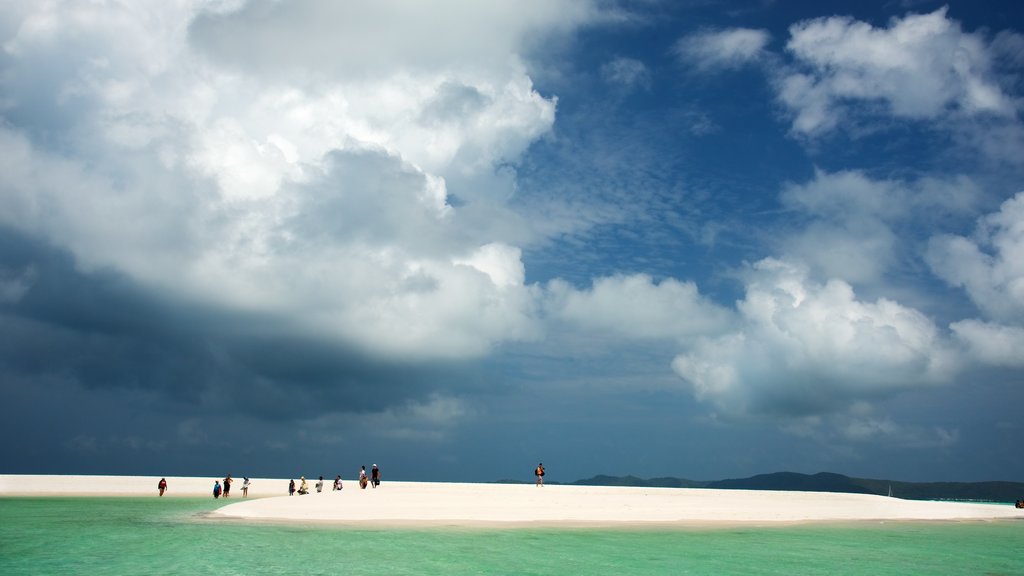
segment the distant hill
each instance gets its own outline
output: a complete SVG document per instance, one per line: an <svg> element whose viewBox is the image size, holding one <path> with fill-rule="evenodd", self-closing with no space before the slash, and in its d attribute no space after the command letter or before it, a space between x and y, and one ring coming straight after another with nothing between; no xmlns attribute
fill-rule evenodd
<svg viewBox="0 0 1024 576"><path fill-rule="evenodd" d="M811 475L789 472L779 472L746 478L711 481L699 481L670 477L646 479L630 476L620 477L601 475L569 483L575 485L653 487L734 489L858 493L887 495L891 487L893 496L905 499L932 500L970 500L1000 502L1013 502L1024 497L1024 483L999 481L981 482L951 482L921 483L855 478L839 474L825 472Z"/></svg>
<svg viewBox="0 0 1024 576"><path fill-rule="evenodd" d="M843 475L832 473L821 473L810 475L788 472L759 475L743 479L731 479L709 482L706 488L733 489L772 490L795 491L860 493L878 493L861 484L855 479Z"/></svg>
<svg viewBox="0 0 1024 576"><path fill-rule="evenodd" d="M573 485L606 486L656 487L685 488L700 488L705 487L709 483L672 477L667 477L644 479L634 476L616 477L604 475L598 475L589 479L579 480L569 483Z"/></svg>

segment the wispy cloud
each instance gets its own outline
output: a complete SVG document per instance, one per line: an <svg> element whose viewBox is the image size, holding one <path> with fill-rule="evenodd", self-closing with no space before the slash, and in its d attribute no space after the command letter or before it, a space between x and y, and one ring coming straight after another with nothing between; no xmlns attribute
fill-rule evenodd
<svg viewBox="0 0 1024 576"><path fill-rule="evenodd" d="M650 70L642 61L624 57L617 57L602 65L600 71L602 78L609 83L631 89L649 89L652 81Z"/></svg>
<svg viewBox="0 0 1024 576"><path fill-rule="evenodd" d="M673 48L674 53L683 62L703 71L733 69L757 61L763 57L765 49L771 38L769 32L759 29L733 28L731 29L710 29L694 33L677 40Z"/></svg>

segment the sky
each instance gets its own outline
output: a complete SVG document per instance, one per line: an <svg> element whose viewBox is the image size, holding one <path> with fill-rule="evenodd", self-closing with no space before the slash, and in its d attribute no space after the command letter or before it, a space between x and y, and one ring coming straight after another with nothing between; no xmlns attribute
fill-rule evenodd
<svg viewBox="0 0 1024 576"><path fill-rule="evenodd" d="M548 481L571 481L601 474L710 480L784 471L917 481L1024 480L1024 6L1008 1L537 0L497 1L137 0L0 2L0 473L354 477L360 465L379 464L385 480L463 481L524 480L544 461Z"/></svg>

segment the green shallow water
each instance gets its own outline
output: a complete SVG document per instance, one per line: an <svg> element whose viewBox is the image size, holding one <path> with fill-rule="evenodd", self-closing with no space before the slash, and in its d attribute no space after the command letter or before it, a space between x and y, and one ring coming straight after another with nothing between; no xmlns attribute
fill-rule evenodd
<svg viewBox="0 0 1024 576"><path fill-rule="evenodd" d="M1024 575L1024 521L964 523L879 523L847 525L812 525L760 528L647 530L569 529L393 529L313 528L255 525L199 520L201 514L224 504L210 499L156 498L0 498L0 575L36 574L131 575L138 574L301 574L305 575L500 574L659 574L771 575L810 574L849 575Z"/></svg>

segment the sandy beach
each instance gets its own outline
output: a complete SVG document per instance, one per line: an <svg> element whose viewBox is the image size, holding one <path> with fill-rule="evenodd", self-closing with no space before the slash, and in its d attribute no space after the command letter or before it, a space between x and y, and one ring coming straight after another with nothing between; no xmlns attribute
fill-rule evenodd
<svg viewBox="0 0 1024 576"><path fill-rule="evenodd" d="M59 475L0 475L0 497L5 496L158 496L157 485L162 477L156 476ZM223 481L223 477L167 477L168 487L165 497L212 497L212 491L215 481ZM277 495L287 492L281 488L287 485L287 480L260 480L258 486L254 483L249 493L251 497ZM241 496L242 477L233 479L231 497Z"/></svg>
<svg viewBox="0 0 1024 576"><path fill-rule="evenodd" d="M1024 518L1024 510L1001 504L918 501L862 494L731 490L573 486L551 485L539 488L532 485L401 482L386 482L376 489L360 489L354 480L345 481L343 491L331 492L331 480L325 480L324 492L300 496L287 496L287 479L253 479L248 500L241 497L241 478L235 481L231 498L209 516L211 520L359 525L428 526L627 526L772 524L806 522L885 521L971 521ZM0 496L156 496L157 477L0 475ZM166 477L170 487L165 497L210 496L215 478Z"/></svg>

